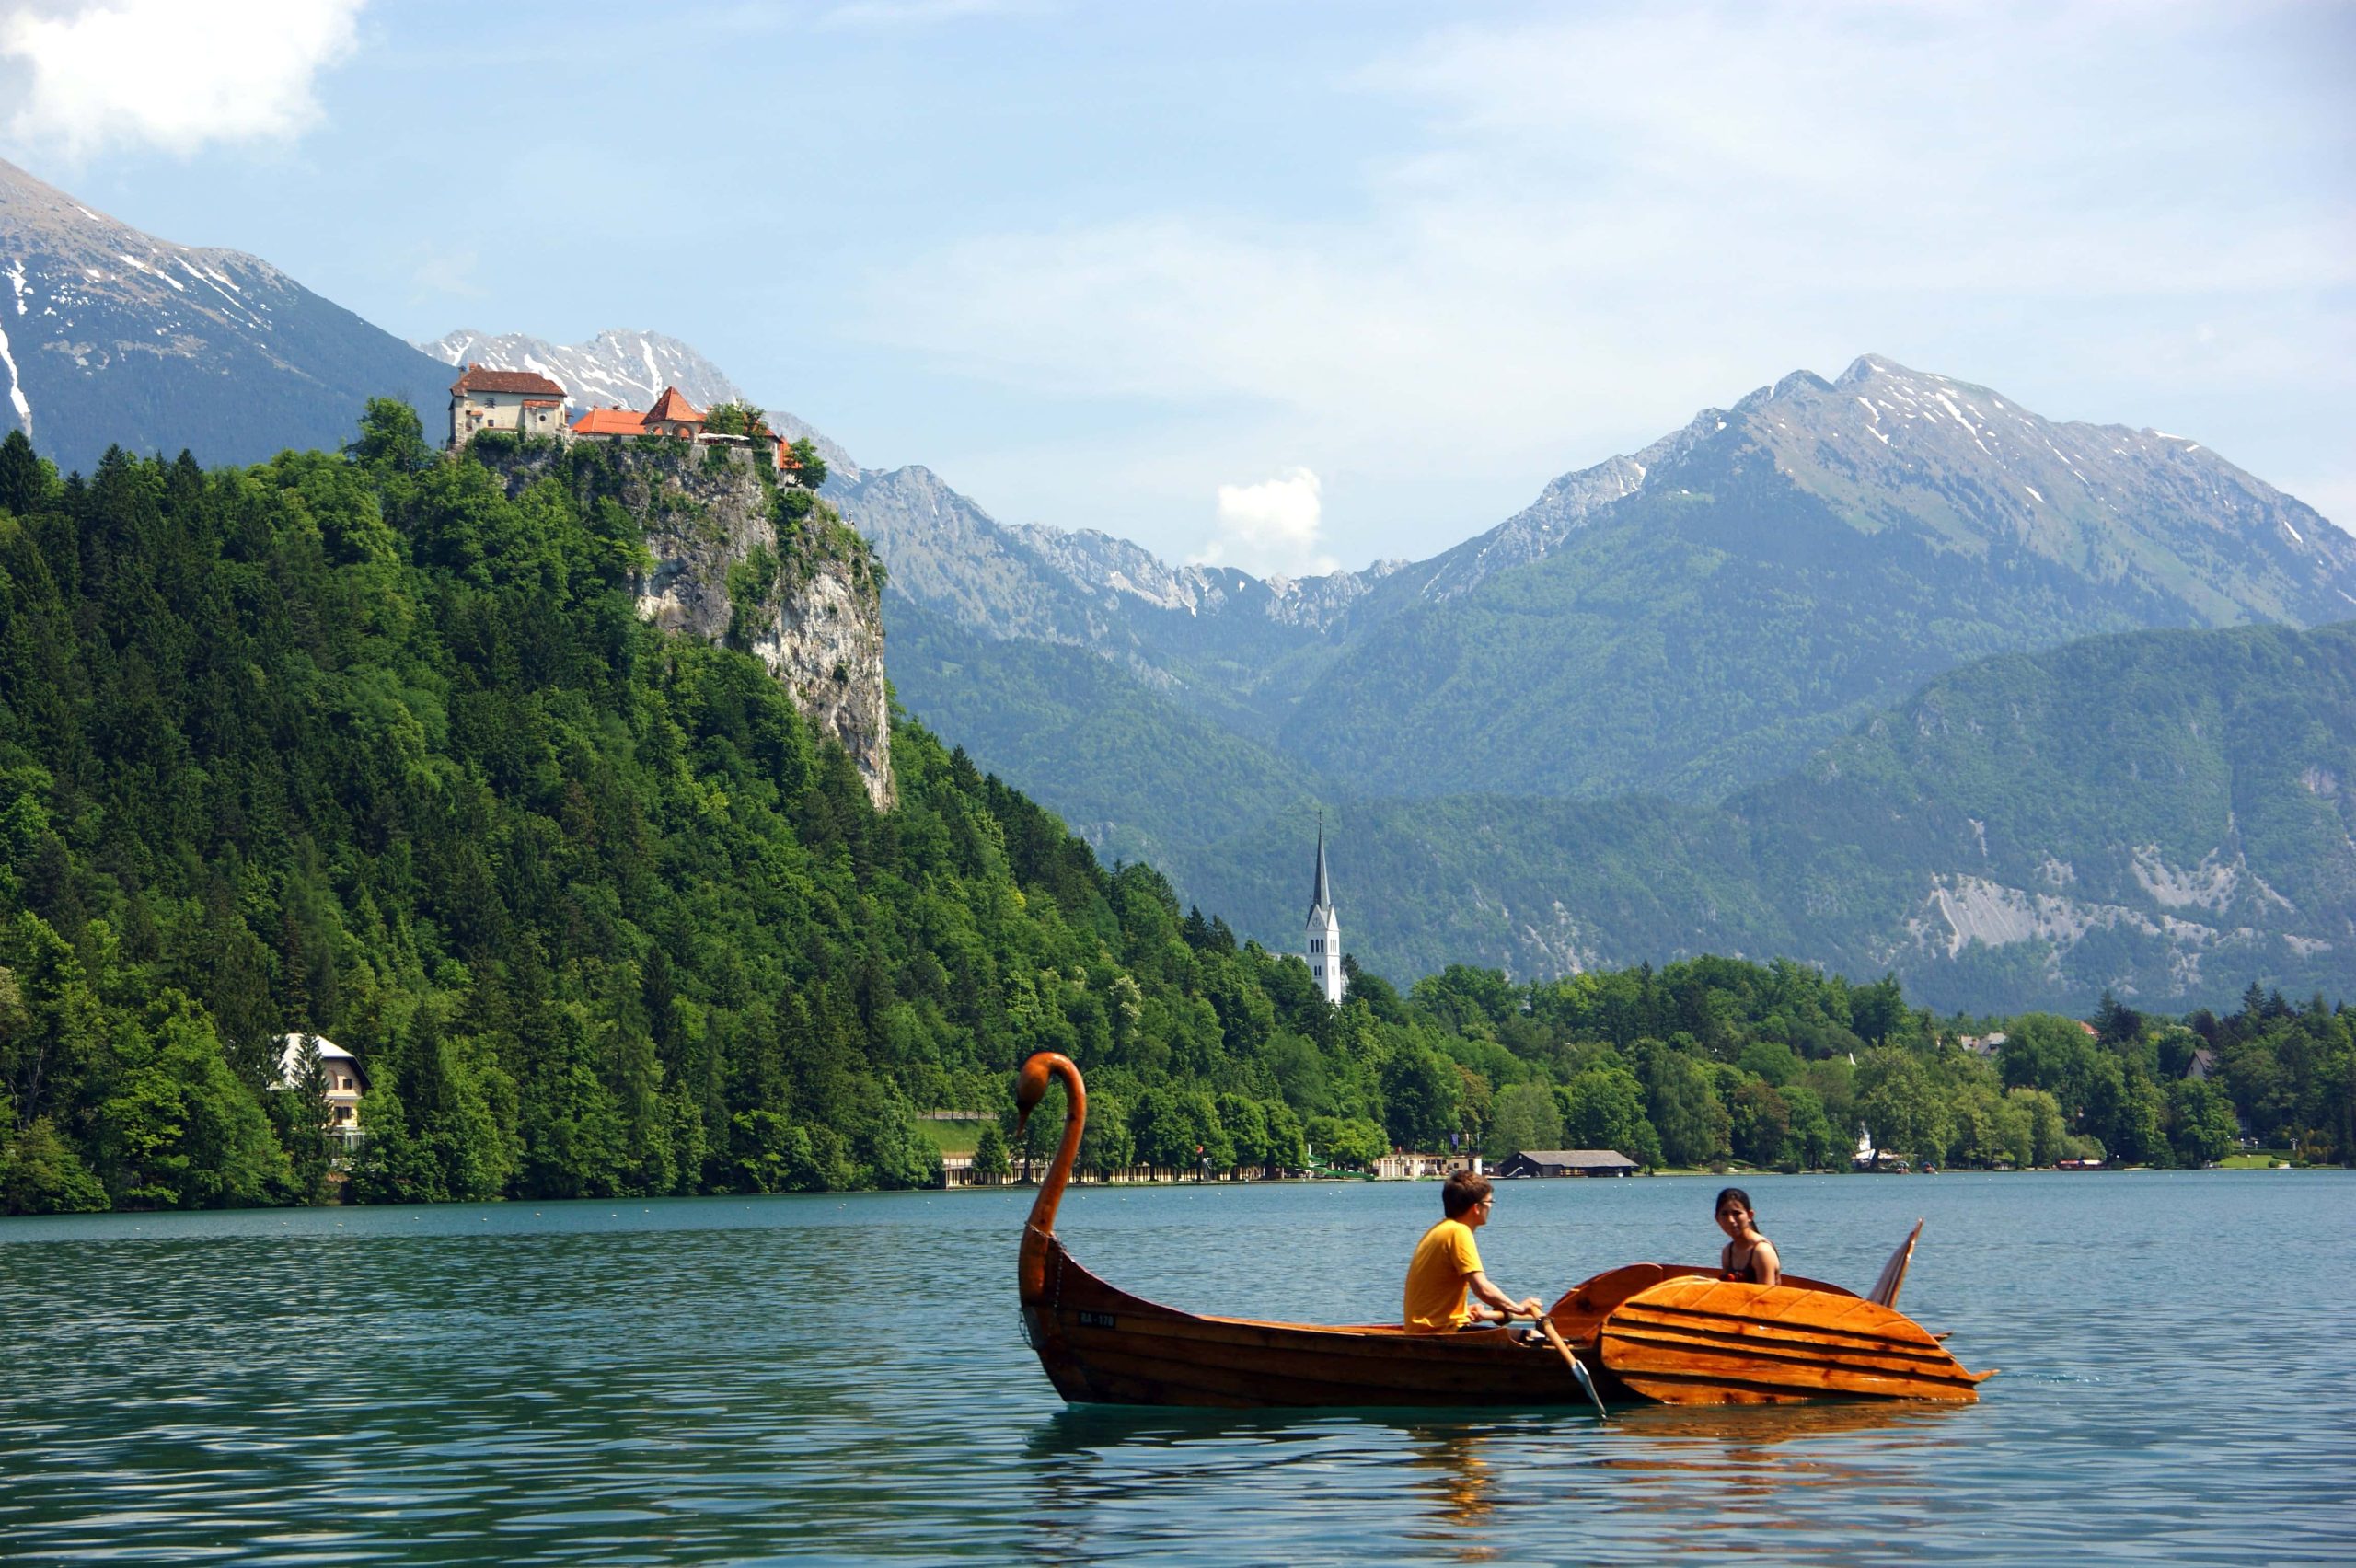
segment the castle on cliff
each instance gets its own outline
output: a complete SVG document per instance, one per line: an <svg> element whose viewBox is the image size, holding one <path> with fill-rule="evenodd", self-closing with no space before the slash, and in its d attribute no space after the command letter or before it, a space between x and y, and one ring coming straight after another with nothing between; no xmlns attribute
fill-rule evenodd
<svg viewBox="0 0 2356 1568"><path fill-rule="evenodd" d="M468 363L451 387L449 450L459 451L479 432L499 432L566 440L627 441L644 436L668 437L699 444L766 449L775 470L785 476L800 467L787 439L770 431L756 413L745 434L710 430L707 412L694 406L674 386L667 386L649 409L639 411L612 407L587 409L568 423L563 416L570 397L560 385L538 372L501 370Z"/></svg>

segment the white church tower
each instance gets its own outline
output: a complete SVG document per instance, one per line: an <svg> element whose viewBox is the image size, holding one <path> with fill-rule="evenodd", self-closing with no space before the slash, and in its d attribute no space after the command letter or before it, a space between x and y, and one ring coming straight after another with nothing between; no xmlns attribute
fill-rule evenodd
<svg viewBox="0 0 2356 1568"><path fill-rule="evenodd" d="M1338 919L1332 900L1320 817L1314 888L1307 922L1307 960L1313 977L1330 1005L1341 1004L1345 981L1341 965L1342 951Z"/></svg>

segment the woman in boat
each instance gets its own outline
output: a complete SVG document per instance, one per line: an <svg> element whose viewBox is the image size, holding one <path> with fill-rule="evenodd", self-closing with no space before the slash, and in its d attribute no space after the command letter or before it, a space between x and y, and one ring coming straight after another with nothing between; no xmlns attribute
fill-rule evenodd
<svg viewBox="0 0 2356 1568"><path fill-rule="evenodd" d="M1757 1229L1752 1204L1746 1191L1730 1187L1718 1193L1715 1208L1716 1222L1730 1239L1722 1251L1721 1265L1727 1279L1771 1286L1780 1283L1780 1260L1774 1245Z"/></svg>
<svg viewBox="0 0 2356 1568"><path fill-rule="evenodd" d="M1489 1181L1461 1170L1449 1177L1441 1189L1444 1216L1419 1241L1406 1275L1403 1320L1409 1333L1445 1333L1484 1321L1504 1321L1512 1317L1537 1318L1544 1309L1535 1297L1516 1302L1486 1278L1472 1233L1488 1219L1495 1198ZM1467 1303L1467 1291L1477 1300Z"/></svg>

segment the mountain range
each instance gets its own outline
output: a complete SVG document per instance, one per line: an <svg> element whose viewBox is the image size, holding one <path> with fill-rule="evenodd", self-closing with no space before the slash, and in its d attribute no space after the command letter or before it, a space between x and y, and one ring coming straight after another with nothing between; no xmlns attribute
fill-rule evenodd
<svg viewBox="0 0 2356 1568"><path fill-rule="evenodd" d="M999 522L922 466L871 470L784 409L772 421L822 444L830 496L884 559L891 676L903 704L1113 856L1147 859L1248 936L1294 945L1315 809L1326 812L1346 947L1401 979L1461 960L1530 976L1710 951L1900 972L1911 994L1969 1009L2087 1001L2102 988L2178 1006L2228 998L2250 980L2347 986L2356 966L2348 635L2318 628L2356 614L2356 539L2185 435L2045 420L1995 391L1866 354L1831 380L1797 371L1627 455L1562 475L1517 515L1434 558L1299 581L1165 562L1112 533ZM111 441L225 460L344 438L360 398L389 390L436 414L451 364L543 370L585 403L642 404L665 384L699 401L745 400L743 389L689 345L651 332L610 331L582 346L464 331L405 346L248 256L181 248L121 227L0 165L0 263L17 285L12 383L44 452L73 467Z"/></svg>
<svg viewBox="0 0 2356 1568"><path fill-rule="evenodd" d="M90 209L5 160L0 164L0 428L22 428L61 468L88 471L110 444L142 454L192 450L212 463L258 462L289 447L335 447L349 440L368 396L403 397L432 414L447 403L448 370L416 349L304 287L267 261L235 250L189 247L156 238Z"/></svg>

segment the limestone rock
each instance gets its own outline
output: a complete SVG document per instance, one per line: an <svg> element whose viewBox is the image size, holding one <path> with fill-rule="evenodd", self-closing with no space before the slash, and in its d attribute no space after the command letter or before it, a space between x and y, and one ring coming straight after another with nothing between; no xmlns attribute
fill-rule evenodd
<svg viewBox="0 0 2356 1568"><path fill-rule="evenodd" d="M844 746L878 809L891 809L896 798L891 766L879 571L871 548L820 502L801 520L780 519L780 490L758 456L744 449L637 442L594 448L598 478L643 525L653 565L634 582L639 615L664 629L717 643L731 640L761 658L820 732ZM502 476L511 495L572 461L556 443L535 443L520 452L485 453L476 457ZM764 584L731 575L765 559L773 565Z"/></svg>

